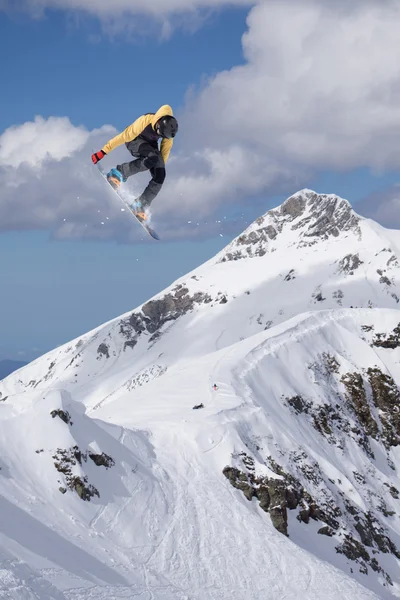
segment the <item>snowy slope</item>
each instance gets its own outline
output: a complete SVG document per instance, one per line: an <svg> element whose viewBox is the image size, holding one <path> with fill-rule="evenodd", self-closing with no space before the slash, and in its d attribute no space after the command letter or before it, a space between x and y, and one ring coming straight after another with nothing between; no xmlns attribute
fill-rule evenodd
<svg viewBox="0 0 400 600"><path fill-rule="evenodd" d="M398 489L397 457L400 440L399 394L400 368L398 317L400 235L356 215L345 200L304 190L258 220L214 258L181 279L142 306L31 363L0 383L0 465L1 471L0 598L117 598L192 599L400 598Z"/></svg>

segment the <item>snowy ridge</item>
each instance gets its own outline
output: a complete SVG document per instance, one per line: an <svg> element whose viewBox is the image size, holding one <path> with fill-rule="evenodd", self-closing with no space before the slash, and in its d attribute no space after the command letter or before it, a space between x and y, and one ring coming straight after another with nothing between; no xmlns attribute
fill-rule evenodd
<svg viewBox="0 0 400 600"><path fill-rule="evenodd" d="M0 590L19 590L21 573L30 572L24 591L26 598L107 599L145 597L161 600L279 599L400 598L400 483L397 469L400 440L399 390L400 378L400 337L398 304L400 236L356 215L346 200L303 190L257 221L214 258L177 281L142 306L53 351L0 382L0 468L2 509Z"/></svg>

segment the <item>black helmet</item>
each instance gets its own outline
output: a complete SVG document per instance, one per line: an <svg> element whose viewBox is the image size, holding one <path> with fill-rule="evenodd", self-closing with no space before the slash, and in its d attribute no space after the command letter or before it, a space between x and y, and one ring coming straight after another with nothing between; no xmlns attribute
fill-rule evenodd
<svg viewBox="0 0 400 600"><path fill-rule="evenodd" d="M175 137L178 131L178 123L174 116L166 116L161 118L157 121L156 128L157 133L162 137L170 139Z"/></svg>

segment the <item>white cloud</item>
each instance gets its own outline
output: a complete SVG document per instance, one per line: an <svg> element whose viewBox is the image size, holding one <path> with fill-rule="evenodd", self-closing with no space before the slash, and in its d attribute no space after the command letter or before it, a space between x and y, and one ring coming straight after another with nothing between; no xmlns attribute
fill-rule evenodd
<svg viewBox="0 0 400 600"><path fill-rule="evenodd" d="M217 75L188 108L188 117L183 123L196 138L225 148L234 142L261 152L267 160L272 156L285 162L317 168L349 168L364 165L375 167L393 167L399 164L400 154L396 151L400 129L400 47L397 42L400 13L399 4L387 7L380 5L367 5L348 14L309 2L285 2L260 5L252 9L248 19L249 30L242 39L247 64Z"/></svg>
<svg viewBox="0 0 400 600"><path fill-rule="evenodd" d="M32 122L28 122L20 126L9 127L0 137L0 167L11 167L18 168L24 163L32 167L41 167L45 160L52 160L59 161L68 157L74 152L81 149L88 140L89 134L83 127L72 127L68 118L59 118L51 117L46 120L39 116Z"/></svg>
<svg viewBox="0 0 400 600"><path fill-rule="evenodd" d="M400 182L384 190L371 194L356 204L354 208L359 214L377 221L389 229L400 229Z"/></svg>

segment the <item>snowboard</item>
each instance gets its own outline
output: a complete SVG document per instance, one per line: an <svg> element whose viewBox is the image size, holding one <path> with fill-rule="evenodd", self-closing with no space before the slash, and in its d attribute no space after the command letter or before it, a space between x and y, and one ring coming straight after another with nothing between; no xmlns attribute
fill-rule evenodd
<svg viewBox="0 0 400 600"><path fill-rule="evenodd" d="M146 221L137 216L135 213L123 197L121 193L117 190L111 186L107 179L107 175L101 165L97 161L96 165L103 178L104 178L107 184L110 188L118 197L130 213L134 216L136 220L151 237L156 240L160 240L160 238L156 232L148 225Z"/></svg>

